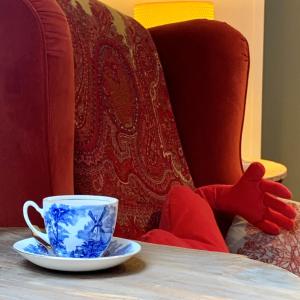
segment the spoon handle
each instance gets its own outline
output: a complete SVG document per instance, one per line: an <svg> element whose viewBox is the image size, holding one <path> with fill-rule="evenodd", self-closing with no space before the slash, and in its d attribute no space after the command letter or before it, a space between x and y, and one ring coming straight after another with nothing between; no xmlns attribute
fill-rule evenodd
<svg viewBox="0 0 300 300"><path fill-rule="evenodd" d="M55 254L50 244L49 244L38 236L39 235L36 235L34 231L30 231L32 232L32 236L42 245L47 249L49 255L55 256ZM38 226L34 225L33 225L38 231L42 231L41 230Z"/></svg>

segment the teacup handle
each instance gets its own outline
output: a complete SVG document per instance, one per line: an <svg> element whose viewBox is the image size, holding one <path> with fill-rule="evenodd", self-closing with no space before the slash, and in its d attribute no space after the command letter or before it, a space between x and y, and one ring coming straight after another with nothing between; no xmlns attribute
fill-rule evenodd
<svg viewBox="0 0 300 300"><path fill-rule="evenodd" d="M23 215L26 223L34 235L38 236L40 238L48 244L49 244L49 240L47 234L44 233L36 229L36 227L32 225L32 224L28 216L28 208L31 206L36 209L39 214L43 217L43 211L35 202L31 201L26 201L23 206Z"/></svg>

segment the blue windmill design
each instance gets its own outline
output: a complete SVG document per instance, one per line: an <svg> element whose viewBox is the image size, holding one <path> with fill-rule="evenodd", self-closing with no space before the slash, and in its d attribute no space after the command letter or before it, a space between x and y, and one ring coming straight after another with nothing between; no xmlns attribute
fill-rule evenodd
<svg viewBox="0 0 300 300"><path fill-rule="evenodd" d="M106 229L103 223L103 220L106 215L108 211L107 207L105 207L102 212L100 216L98 217L93 214L92 211L89 211L88 215L89 215L93 222L94 223L92 228L90 230L90 235L94 240L99 241L102 243L106 243L108 241L103 241L103 236L104 238L105 234L111 232L104 229Z"/></svg>
<svg viewBox="0 0 300 300"><path fill-rule="evenodd" d="M75 250L71 253L71 257L78 257L85 258L98 257L100 252L106 248L110 240L112 230L110 226L104 226L109 223L110 219L110 211L109 207L105 207L99 216L90 210L88 213L88 215L91 219L84 229L79 231L77 236L85 240L81 246L77 246Z"/></svg>

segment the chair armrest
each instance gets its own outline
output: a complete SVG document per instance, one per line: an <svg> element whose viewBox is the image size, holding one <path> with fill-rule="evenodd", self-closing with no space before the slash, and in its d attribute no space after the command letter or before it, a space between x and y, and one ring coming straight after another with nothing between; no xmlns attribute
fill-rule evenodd
<svg viewBox="0 0 300 300"><path fill-rule="evenodd" d="M0 180L1 184L0 195L0 226L21 226L25 224L22 214L22 204L29 199L34 200L40 204L43 197L58 194L70 194L74 193L73 180L74 122L74 111L75 107L74 92L74 70L71 38L66 18L55 0L36 1L32 0L0 0L0 7L0 111L0 117L2 124L0 131ZM34 220L40 220L40 216L35 216Z"/></svg>
<svg viewBox="0 0 300 300"><path fill-rule="evenodd" d="M242 173L241 153L241 140L249 67L249 50L247 41L240 33L225 23L205 20L194 20L161 26L149 29L157 48L164 72L181 142L194 182L196 187L208 184L217 183L230 184L236 182Z"/></svg>

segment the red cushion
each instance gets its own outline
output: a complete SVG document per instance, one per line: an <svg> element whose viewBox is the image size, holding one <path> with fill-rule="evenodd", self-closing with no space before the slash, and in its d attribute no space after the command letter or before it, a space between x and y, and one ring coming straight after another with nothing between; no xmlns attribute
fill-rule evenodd
<svg viewBox="0 0 300 300"><path fill-rule="evenodd" d="M181 246L188 245L189 248L224 252L228 252L228 249L222 236L215 220L213 212L206 200L202 198L188 187L184 186L174 186L169 193L167 199L163 208L160 226L164 231L152 231L142 238L142 239L151 242ZM171 233L166 235L165 231Z"/></svg>
<svg viewBox="0 0 300 300"><path fill-rule="evenodd" d="M73 41L75 65L76 97L75 163L75 192L82 194L106 194L119 198L119 213L116 234L130 238L138 238L148 230L158 227L160 210L172 184L183 184L192 185L191 177L180 145L163 75L154 44L149 33L131 18L122 15L97 1L79 1L59 0L69 22Z"/></svg>

